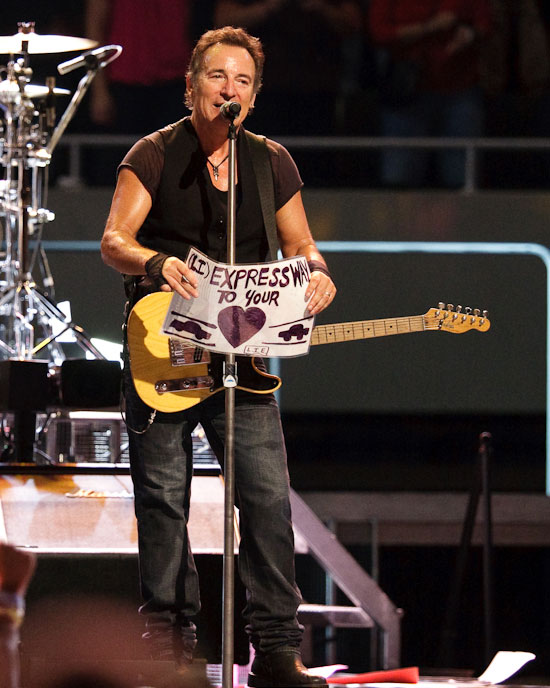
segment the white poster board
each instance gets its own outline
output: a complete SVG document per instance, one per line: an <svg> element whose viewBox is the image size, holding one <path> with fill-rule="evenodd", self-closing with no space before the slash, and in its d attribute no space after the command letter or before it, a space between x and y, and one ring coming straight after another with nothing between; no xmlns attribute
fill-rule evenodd
<svg viewBox="0 0 550 688"><path fill-rule="evenodd" d="M198 297L187 300L175 292L163 324L163 333L192 343L214 352L267 357L293 357L307 354L315 318L309 314L305 295L310 276L306 258L302 256L267 263L230 265L214 261L195 248L191 248L187 260L188 267L195 272L198 279Z"/></svg>

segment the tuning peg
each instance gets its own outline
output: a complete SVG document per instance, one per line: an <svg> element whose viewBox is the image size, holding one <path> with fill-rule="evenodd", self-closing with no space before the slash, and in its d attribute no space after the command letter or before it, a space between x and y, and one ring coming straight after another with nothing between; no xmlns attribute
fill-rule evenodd
<svg viewBox="0 0 550 688"><path fill-rule="evenodd" d="M438 304L438 308L442 310L446 307L445 306L444 302L441 302L441 300Z"/></svg>
<svg viewBox="0 0 550 688"><path fill-rule="evenodd" d="M461 305L457 305L456 309L457 313L460 313L462 311L462 307Z"/></svg>
<svg viewBox="0 0 550 688"><path fill-rule="evenodd" d="M467 307L466 306L465 311L468 316L472 311L473 310L469 307Z"/></svg>
<svg viewBox="0 0 550 688"><path fill-rule="evenodd" d="M475 316L477 317L479 316L481 311L480 310L479 308L475 308L474 311L473 310Z"/></svg>
<svg viewBox="0 0 550 688"><path fill-rule="evenodd" d="M483 310L483 314L482 312L484 318L487 318L488 316L488 312L487 310Z"/></svg>
<svg viewBox="0 0 550 688"><path fill-rule="evenodd" d="M450 303L448 304L447 305L447 310L452 311L454 309L454 305Z"/></svg>

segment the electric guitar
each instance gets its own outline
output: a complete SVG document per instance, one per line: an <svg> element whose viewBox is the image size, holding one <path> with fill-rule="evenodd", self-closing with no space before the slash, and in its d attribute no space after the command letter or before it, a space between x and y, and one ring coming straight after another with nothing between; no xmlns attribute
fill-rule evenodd
<svg viewBox="0 0 550 688"><path fill-rule="evenodd" d="M127 332L131 374L138 394L145 403L158 411L173 412L187 409L224 389L223 380L224 355L214 353L188 342L162 334L161 328L172 297L170 292L157 292L146 296L137 302L130 313ZM352 322L316 326L311 335L311 345L357 340L416 332L433 331L443 331L459 334L473 329L484 333L491 327L485 311L458 308L440 303L437 308L432 308L424 315ZM271 393L282 385L281 378L258 369L254 357L238 356L238 388L259 394Z"/></svg>

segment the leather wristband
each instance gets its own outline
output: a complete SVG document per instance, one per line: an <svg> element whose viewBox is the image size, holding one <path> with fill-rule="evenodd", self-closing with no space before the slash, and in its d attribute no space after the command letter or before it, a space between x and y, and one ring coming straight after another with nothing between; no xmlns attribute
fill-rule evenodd
<svg viewBox="0 0 550 688"><path fill-rule="evenodd" d="M308 261L308 266L311 272L317 271L321 272L327 276L332 279L332 277L328 269L324 264L319 261L313 260Z"/></svg>
<svg viewBox="0 0 550 688"><path fill-rule="evenodd" d="M162 268L166 259L171 257L163 253L157 253L149 259L145 264L145 270L147 275L153 282L157 289L168 283L162 274Z"/></svg>

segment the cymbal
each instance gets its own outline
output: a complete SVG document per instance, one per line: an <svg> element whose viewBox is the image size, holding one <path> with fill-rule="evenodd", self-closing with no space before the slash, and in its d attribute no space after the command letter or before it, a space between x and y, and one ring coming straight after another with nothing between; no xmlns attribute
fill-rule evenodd
<svg viewBox="0 0 550 688"><path fill-rule="evenodd" d="M62 35L41 35L34 32L24 33L22 31L10 36L0 36L0 54L12 54L21 52L22 45L22 41L28 41L28 54L58 53L85 50L96 47L98 43L90 39L74 37Z"/></svg>
<svg viewBox="0 0 550 688"><path fill-rule="evenodd" d="M21 95L17 82L10 80L5 80L0 82L0 103L13 102ZM24 90L24 95L32 99L46 97L49 93L49 89L47 86L31 84L26 84ZM69 95L70 91L63 88L54 87L53 91L54 95Z"/></svg>

